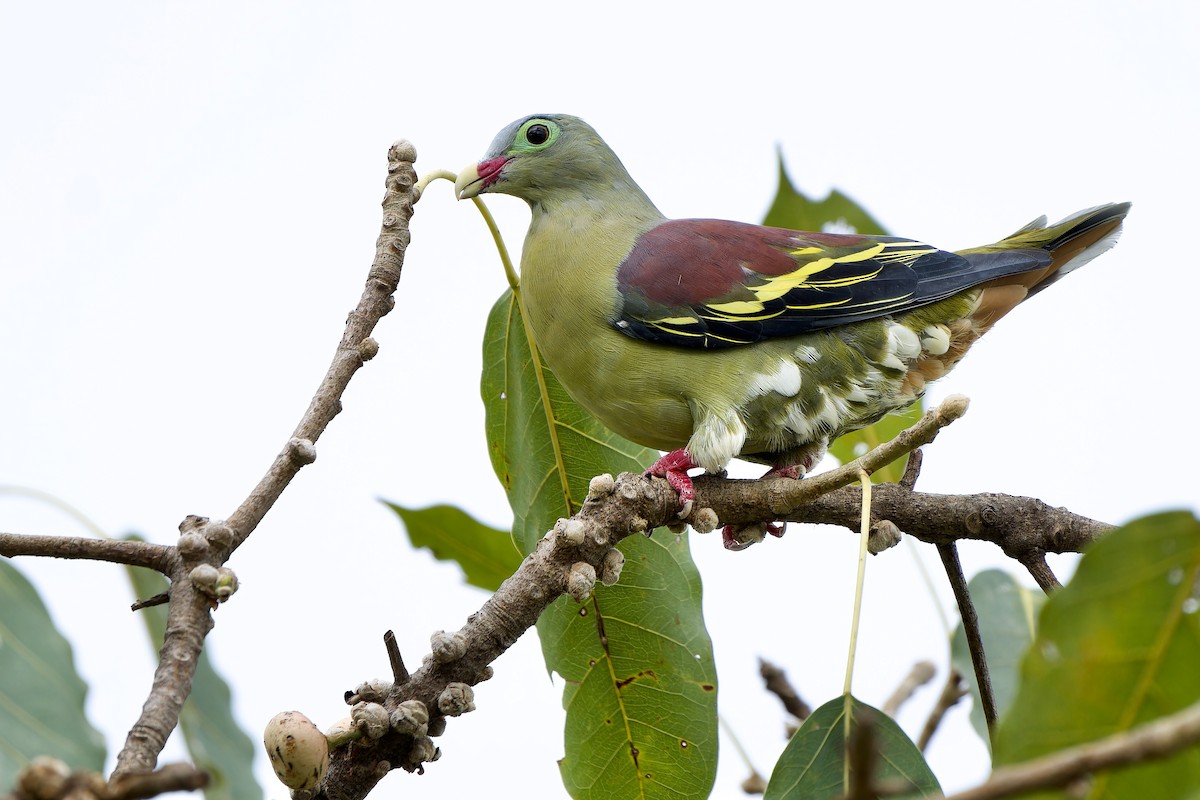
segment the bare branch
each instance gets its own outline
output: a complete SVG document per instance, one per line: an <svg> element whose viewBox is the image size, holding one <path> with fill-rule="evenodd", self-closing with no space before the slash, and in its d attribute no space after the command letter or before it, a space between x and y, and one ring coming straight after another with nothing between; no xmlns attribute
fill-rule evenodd
<svg viewBox="0 0 1200 800"><path fill-rule="evenodd" d="M956 669L951 669L938 700L926 721L918 740L917 745L920 750L924 752L937 729L940 725L946 713L960 701L968 692L961 674Z"/></svg>
<svg viewBox="0 0 1200 800"><path fill-rule="evenodd" d="M677 522L678 497L665 480L624 473L614 481L592 483L609 487L602 496L589 496L580 512L570 520L561 520L517 570L454 635L463 644L462 655L446 662L428 658L405 685L388 695L386 708L407 700L418 700L429 709L431 727L442 720L436 701L451 683L474 685L490 675L490 664L534 624L543 610L566 590L570 576L582 574L578 567L585 563L594 577L608 549L626 536ZM909 430L844 467L799 481L790 478L738 482L711 475L696 478L696 508L712 508L725 524L747 524L768 518L843 524L857 531L861 515L860 490L846 483L858 480L859 469L874 470L932 440L939 429L961 416L966 406L965 398L950 398ZM929 541L949 542L961 535L994 541L1007 551L1082 546L1109 527L1029 499L994 495L967 497L924 495L890 483L875 487L877 516L894 521L912 534ZM357 800L366 796L389 769L409 762L414 738L389 732L367 749L352 747L335 749L319 797L335 800Z"/></svg>
<svg viewBox="0 0 1200 800"><path fill-rule="evenodd" d="M396 685L401 685L405 683L409 680L410 675L405 665L393 630L387 630L384 635L384 641L393 675L393 678Z"/></svg>
<svg viewBox="0 0 1200 800"><path fill-rule="evenodd" d="M779 698L787 712L801 722L807 719L812 713L811 707L803 701L791 684L783 670L764 659L759 658L760 674L764 681L765 688Z"/></svg>
<svg viewBox="0 0 1200 800"><path fill-rule="evenodd" d="M357 370L378 352L378 345L370 337L376 325L394 306L393 294L398 287L405 251L410 241L409 222L413 213L415 173L411 166L416 158L415 147L402 140L393 144L388 153L388 175L383 203L384 214L374 260L358 305L350 314L330 367L291 437L260 482L226 521L237 534L231 550L243 543L301 468L317 457L313 446L341 409L341 396Z"/></svg>
<svg viewBox="0 0 1200 800"><path fill-rule="evenodd" d="M880 710L889 716L895 717L901 706L910 699L917 689L926 684L934 678L936 673L934 665L928 661L919 661L914 665L893 693L882 706Z"/></svg>
<svg viewBox="0 0 1200 800"><path fill-rule="evenodd" d="M878 484L872 489L873 517L892 521L904 532L926 542L935 543L966 539L993 542L1011 557L1023 563L1029 553L1081 552L1085 546L1114 528L1108 524L1077 515L1063 508L1054 508L1035 498L989 493L969 495L945 495L909 491L896 484ZM787 492L787 487L752 486L756 481L733 481L702 477L695 480L698 507L701 501L715 509L724 524L745 524L770 501L768 492ZM856 486L846 486L803 504L798 504L779 517L788 521L833 524L857 531L861 509L861 490ZM761 480L761 484L780 484L789 479Z"/></svg>
<svg viewBox="0 0 1200 800"><path fill-rule="evenodd" d="M967 585L955 543L949 542L936 545L957 602L981 700L981 706L990 736L994 734L997 717L997 709L978 618Z"/></svg>
<svg viewBox="0 0 1200 800"><path fill-rule="evenodd" d="M350 315L332 363L295 431L267 472L247 498L223 524L191 516L181 526L181 533L208 533L204 543L205 563L221 564L249 536L301 467L316 459L313 444L340 410L342 393L357 370L377 352L378 346L369 336L377 323L395 304L390 294L397 288L406 247L410 238L408 223L412 215L415 149L407 141L394 143L389 151L383 220L375 257L359 304ZM169 734L177 726L182 705L191 692L192 680L205 637L213 626L211 611L212 598L197 590L188 576L197 562L181 560L169 576L172 582L166 632L150 694L117 759L114 776L152 771Z"/></svg>
<svg viewBox="0 0 1200 800"><path fill-rule="evenodd" d="M130 773L117 777L109 783L110 800L139 800L175 791L191 791L204 788L209 784L209 775L188 764L183 763L167 764L151 773Z"/></svg>
<svg viewBox="0 0 1200 800"><path fill-rule="evenodd" d="M1019 560L1047 595L1060 588L1061 584L1047 563L1044 551L1032 550L1023 554Z"/></svg>
<svg viewBox="0 0 1200 800"><path fill-rule="evenodd" d="M174 547L136 541L66 536L26 535L19 534L0 533L0 556L10 557L23 556L38 556L71 559L84 559L105 561L119 564L149 568L169 575L174 559Z"/></svg>
<svg viewBox="0 0 1200 800"><path fill-rule="evenodd" d="M1125 767L1158 758L1163 758L1200 743L1200 702L1173 714L1097 741L1066 749L1041 758L997 769L984 784L952 796L946 800L996 800L1035 790L1061 787L1099 770Z"/></svg>

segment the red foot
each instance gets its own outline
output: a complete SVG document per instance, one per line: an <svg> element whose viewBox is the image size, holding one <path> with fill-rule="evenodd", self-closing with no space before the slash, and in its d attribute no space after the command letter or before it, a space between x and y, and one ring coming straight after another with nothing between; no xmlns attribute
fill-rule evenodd
<svg viewBox="0 0 1200 800"><path fill-rule="evenodd" d="M763 540L766 534L781 538L786 531L787 523L765 522L736 528L732 526L724 526L722 533L724 548L734 551L743 550ZM764 479L778 477L798 479L802 478L808 468L808 464L791 465L774 467L762 476Z"/></svg>
<svg viewBox="0 0 1200 800"><path fill-rule="evenodd" d="M691 458L685 449L679 449L664 455L648 468L645 473L648 476L664 477L678 495L681 506L680 518L684 518L690 513L692 504L695 498L695 492L692 480L687 474L687 470L699 467Z"/></svg>

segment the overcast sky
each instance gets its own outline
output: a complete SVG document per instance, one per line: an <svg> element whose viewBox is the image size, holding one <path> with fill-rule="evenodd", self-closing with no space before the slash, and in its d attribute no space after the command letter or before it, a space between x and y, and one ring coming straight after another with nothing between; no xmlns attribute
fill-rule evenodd
<svg viewBox="0 0 1200 800"><path fill-rule="evenodd" d="M712 4L242 3L5 3L0 23L0 481L55 493L114 535L132 531L169 543L185 514L226 517L249 491L292 430L328 363L373 256L388 144L401 136L416 143L419 169L458 168L483 155L497 129L528 112L563 111L591 121L668 216L760 220L774 192L777 146L802 190L820 196L837 185L894 232L950 249L993 242L1043 212L1054 218L1106 201L1133 200L1133 212L1119 247L1007 317L931 395L969 394L971 411L928 448L921 487L932 492L1009 491L1114 523L1163 508L1197 507L1195 335L1197 144L1200 139L1200 7L1186 2L875 2ZM318 454L232 563L244 587L217 615L208 650L235 690L237 714L255 739L274 712L300 708L323 727L345 714L342 691L388 670L380 635L393 627L408 660L418 662L434 629L456 629L486 595L460 586L458 570L410 549L379 497L415 507L449 501L500 527L509 523L506 501L486 459L478 387L483 321L505 280L479 217L441 182L420 202L395 310L375 332L382 351L354 380ZM755 680L759 655L780 663L814 706L840 693L857 544L843 531L794 527L785 538L734 555L714 537L693 538L721 680L722 712L764 772L782 747L783 713ZM425 777L390 776L382 791L484 797L508 779L530 796L560 797L561 707L532 633L496 664L496 677L477 691L478 712L453 723ZM110 738L110 763L148 690L153 662L121 571L108 565L24 561L17 564L40 586L90 683L89 714ZM915 659L948 660L938 607L952 608L931 548L907 545L870 562L855 694L879 706ZM966 730L962 708L928 754L946 789L962 788L987 774L984 747ZM0 497L0 531L82 534L69 518L37 502ZM529 215L519 200L491 202L515 252ZM745 771L725 739L716 797L734 798ZM922 691L899 720L914 737L936 696ZM994 547L963 547L968 574L1005 561ZM287 797L261 758L258 770L271 797ZM921 582L918 560L934 572L936 597Z"/></svg>

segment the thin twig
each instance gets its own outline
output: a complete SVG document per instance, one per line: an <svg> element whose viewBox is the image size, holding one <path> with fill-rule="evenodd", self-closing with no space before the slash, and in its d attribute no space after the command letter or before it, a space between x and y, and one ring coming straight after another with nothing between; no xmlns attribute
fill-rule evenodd
<svg viewBox="0 0 1200 800"><path fill-rule="evenodd" d="M1025 554L1019 560L1047 595L1061 588L1061 584L1047 563L1044 552L1034 550Z"/></svg>
<svg viewBox="0 0 1200 800"><path fill-rule="evenodd" d="M398 686L407 682L410 675L405 665L393 630L387 630L384 635L384 641L393 675L394 684Z"/></svg>
<svg viewBox="0 0 1200 800"><path fill-rule="evenodd" d="M152 772L146 773L127 773L114 779L109 784L109 800L140 800L171 792L182 791L193 791L207 787L209 783L209 775L189 764L176 763L166 765Z"/></svg>
<svg viewBox="0 0 1200 800"><path fill-rule="evenodd" d="M741 787L743 792L750 795L763 794L765 790L767 781L757 770L751 760L748 753L733 729L724 717L718 714L718 722L739 755L749 772L747 778L742 782Z"/></svg>
<svg viewBox="0 0 1200 800"><path fill-rule="evenodd" d="M903 475L899 481L899 485L911 491L914 491L923 463L923 451L919 448L912 451L908 457Z"/></svg>
<svg viewBox="0 0 1200 800"><path fill-rule="evenodd" d="M138 600L131 604L131 611L135 612L143 609L165 604L170 601L170 595L169 591L164 591L144 599Z"/></svg>
<svg viewBox="0 0 1200 800"><path fill-rule="evenodd" d="M801 722L807 719L812 714L812 709L798 694L781 668L761 658L759 662L760 675L763 679L765 688L779 699L787 712Z"/></svg>
<svg viewBox="0 0 1200 800"><path fill-rule="evenodd" d="M993 737L997 718L997 710L977 614L971 598L959 558L956 543L937 543L937 548L957 603L967 642L981 702L982 709L989 733Z"/></svg>
<svg viewBox="0 0 1200 800"><path fill-rule="evenodd" d="M412 215L415 149L407 142L396 142L389 150L383 220L375 257L357 308L351 313L331 365L294 432L256 487L225 523L234 534L211 554L221 564L251 533L300 469L316 457L312 446L341 408L341 395L358 368L378 350L369 336L379 320L391 310L409 238L408 223ZM179 560L168 576L172 582L167 624L151 691L139 717L130 730L116 763L114 778L127 773L152 771L169 734L176 728L183 703L190 694L194 674L205 639L213 624L210 598L197 590L188 577L190 566ZM196 521L189 517L185 526Z"/></svg>
<svg viewBox="0 0 1200 800"><path fill-rule="evenodd" d="M918 749L924 752L947 712L959 702L968 692L961 674L956 669L951 669L937 701L925 723L917 743Z"/></svg>
<svg viewBox="0 0 1200 800"><path fill-rule="evenodd" d="M330 367L289 440L258 484L227 520L236 537L231 550L243 543L301 468L311 461L303 444L314 445L332 420L341 411L341 397L356 371L377 352L378 345L369 338L376 325L394 306L393 294L398 287L405 251L411 239L408 224L413 212L413 187L417 177L411 166L416 158L415 148L407 141L397 141L389 150L383 221L374 260L358 305L350 314Z"/></svg>
<svg viewBox="0 0 1200 800"><path fill-rule="evenodd" d="M935 665L928 661L919 661L914 665L893 693L882 706L880 710L884 713L894 718L902 705L910 699L917 689L931 681L936 673Z"/></svg>
<svg viewBox="0 0 1200 800"><path fill-rule="evenodd" d="M169 573L174 547L138 541L65 536L31 535L0 533L0 556L10 557L23 556L38 556L71 559L87 559L148 568L164 573Z"/></svg>
<svg viewBox="0 0 1200 800"><path fill-rule="evenodd" d="M1124 767L1171 755L1200 743L1200 702L1170 715L1137 727L1129 731L1117 733L1099 740L1065 749L1044 757L996 769L984 784L951 796L946 800L996 800L1036 790L1060 787L1100 770Z"/></svg>

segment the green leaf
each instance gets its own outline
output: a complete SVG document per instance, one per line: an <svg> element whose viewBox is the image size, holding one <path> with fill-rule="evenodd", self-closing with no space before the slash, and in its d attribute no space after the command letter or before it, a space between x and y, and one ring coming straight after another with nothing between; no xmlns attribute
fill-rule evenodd
<svg viewBox="0 0 1200 800"><path fill-rule="evenodd" d="M892 439L901 432L919 421L923 413L923 402L917 402L903 410L886 416L875 424L842 436L833 442L828 452L844 464L861 456L871 449ZM908 456L890 463L872 474L872 483L898 482L903 475Z"/></svg>
<svg viewBox="0 0 1200 800"><path fill-rule="evenodd" d="M484 367L481 389L486 411L486 431L492 466L506 491L514 514L513 538L524 553L529 553L557 518L570 516L581 507L591 477L607 472L641 471L658 457L658 453L617 436L580 408L567 394L547 366L534 363L518 306L511 290L504 293L490 312L484 341Z"/></svg>
<svg viewBox="0 0 1200 800"><path fill-rule="evenodd" d="M886 235L887 231L861 206L838 190L832 190L826 198L820 201L814 201L798 191L790 180L780 152L778 156L779 184L777 194L763 221L764 225L804 231L815 231L854 232L873 235Z"/></svg>
<svg viewBox="0 0 1200 800"><path fill-rule="evenodd" d="M401 519L413 546L429 548L437 559L454 561L462 568L468 584L494 592L520 565L522 557L509 532L493 528L477 521L465 512L455 507L443 505L416 510L385 502Z"/></svg>
<svg viewBox="0 0 1200 800"><path fill-rule="evenodd" d="M716 681L710 642L703 624L700 583L685 540L660 531L651 542L635 535L621 542L627 560L619 583L611 588L597 584L594 596L584 607L562 597L539 618L538 628L548 668L568 681L565 692L567 756L561 764L565 784L575 797L706 797L715 777L717 740ZM489 450L496 473L507 492L514 516L513 539L528 553L558 518L569 516L579 508L591 478L598 474L643 470L658 454L614 435L572 401L550 371L533 358L515 297L510 290L500 298L489 316L485 341L482 385ZM597 763L601 741L610 760Z"/></svg>
<svg viewBox="0 0 1200 800"><path fill-rule="evenodd" d="M1048 599L1039 618L1037 636L1022 664L1022 682L1012 707L997 729L995 764L1012 764L1125 731L1200 701L1200 524L1189 512L1172 512L1138 519L1098 540L1086 552L1071 583ZM1200 749L1193 747L1173 757L1096 775L1086 797L1152 800L1193 796L1200 783ZM1061 793L1042 793L1038 797L1061 797Z"/></svg>
<svg viewBox="0 0 1200 800"><path fill-rule="evenodd" d="M779 172L779 185L776 196L763 221L764 225L807 231L821 231L828 228L839 231L850 230L865 234L886 234L885 229L854 201L835 189L824 200L814 201L798 191L790 180L780 153L778 160ZM842 436L832 443L828 452L844 464L860 456L870 449L890 440L901 431L918 421L923 413L923 403L919 402L904 410L888 416L871 426ZM872 479L874 483L897 482L903 474L906 460L898 460L873 473Z"/></svg>
<svg viewBox="0 0 1200 800"><path fill-rule="evenodd" d="M848 788L845 784L846 756L845 716L847 712L847 697L838 697L817 708L792 737L775 767L764 795L764 800L822 800L844 796ZM850 696L849 701L852 735L868 717L874 726L874 782L907 781L913 790L890 797L922 797L940 793L940 786L916 746L890 717Z"/></svg>
<svg viewBox="0 0 1200 800"><path fill-rule="evenodd" d="M967 586L976 609L998 714L1001 718L1016 698L1021 660L1034 637L1037 614L1045 600L1044 593L1022 587L1011 574L1001 570L991 569L978 573ZM951 665L968 681L973 699L971 722L977 732L990 748L990 739L981 704L979 690L962 623L955 630L951 642Z"/></svg>
<svg viewBox="0 0 1200 800"><path fill-rule="evenodd" d="M104 769L105 749L103 736L88 721L84 709L87 687L76 671L71 646L58 630L33 586L5 559L0 559L0 791L11 787L18 771L34 757L44 755L61 759L72 768L100 772Z"/></svg>
<svg viewBox="0 0 1200 800"><path fill-rule="evenodd" d="M701 583L689 553L687 540L662 531L654 537L630 536L620 546L627 559L619 583L598 592L583 606L564 596L538 625L547 659L567 683L563 698L567 714L564 758L559 764L567 790L576 798L649 797L707 797L715 775L717 744L715 712L716 682L711 645L697 607Z"/></svg>
<svg viewBox="0 0 1200 800"><path fill-rule="evenodd" d="M260 800L264 795L253 774L252 768L256 745L238 726L232 715L232 700L228 683L213 669L206 653L202 649L190 693L181 711L180 726L188 750L196 766L210 775L211 781L205 792L206 800ZM141 598L148 598L167 590L167 582L158 572L138 567L128 567L127 571L136 594ZM160 605L139 611L146 623L152 646L156 652L162 647L168 607Z"/></svg>

